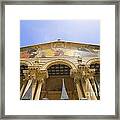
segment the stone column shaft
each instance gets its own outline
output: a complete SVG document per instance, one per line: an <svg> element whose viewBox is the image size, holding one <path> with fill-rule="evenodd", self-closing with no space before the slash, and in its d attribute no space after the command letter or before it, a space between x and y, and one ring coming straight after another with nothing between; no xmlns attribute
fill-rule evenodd
<svg viewBox="0 0 120 120"><path fill-rule="evenodd" d="M28 80L28 82L24 91L22 97L23 97L28 90L32 83L32 80Z"/></svg>
<svg viewBox="0 0 120 120"><path fill-rule="evenodd" d="M25 81L22 86L22 87L20 91L20 96L21 98L25 87L27 83L27 81Z"/></svg>
<svg viewBox="0 0 120 120"><path fill-rule="evenodd" d="M88 98L89 99L93 100L97 100L95 93L89 80L90 79L86 79L86 84L87 90L86 95Z"/></svg>
<svg viewBox="0 0 120 120"><path fill-rule="evenodd" d="M87 90L86 87L86 83L83 78L81 81L81 86L82 86L85 97L85 98L89 99L88 98L86 95Z"/></svg>
<svg viewBox="0 0 120 120"><path fill-rule="evenodd" d="M77 80L75 79L76 86L78 95L79 101L82 97L83 98L82 90L81 89L79 84L79 80Z"/></svg>
<svg viewBox="0 0 120 120"><path fill-rule="evenodd" d="M81 88L80 90L79 84L76 84L78 94L79 100L82 98L83 98Z"/></svg>
<svg viewBox="0 0 120 120"><path fill-rule="evenodd" d="M96 96L97 94L98 96L97 87L95 83L95 81L93 81L93 85L95 90Z"/></svg>
<svg viewBox="0 0 120 120"><path fill-rule="evenodd" d="M42 86L42 82L40 82L39 84L38 82L37 92L36 90L35 100L39 100L41 91Z"/></svg>
<svg viewBox="0 0 120 120"><path fill-rule="evenodd" d="M37 81L34 81L32 84L32 101L34 99L36 87L37 85Z"/></svg>
<svg viewBox="0 0 120 120"><path fill-rule="evenodd" d="M21 89L20 92L20 97L22 97L23 89L24 91L25 84L23 84Z"/></svg>

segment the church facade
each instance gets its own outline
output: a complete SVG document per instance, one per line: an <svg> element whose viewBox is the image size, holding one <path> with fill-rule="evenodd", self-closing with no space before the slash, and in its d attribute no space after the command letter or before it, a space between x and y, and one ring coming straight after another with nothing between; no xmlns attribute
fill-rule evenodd
<svg viewBox="0 0 120 120"><path fill-rule="evenodd" d="M51 42L42 44L41 44L30 46L20 48L20 99L23 100L99 100L100 98L100 46L98 45L86 44L80 43L68 42L60 40L59 40Z"/></svg>

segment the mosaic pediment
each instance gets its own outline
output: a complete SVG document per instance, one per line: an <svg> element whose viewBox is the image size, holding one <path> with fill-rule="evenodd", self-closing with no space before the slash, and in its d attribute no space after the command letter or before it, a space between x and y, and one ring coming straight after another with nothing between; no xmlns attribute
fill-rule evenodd
<svg viewBox="0 0 120 120"><path fill-rule="evenodd" d="M86 44L87 45L83 44L84 45L77 43L78 44L74 43L76 44L72 43L63 42L59 41L61 42L52 42L48 44L47 43L45 44L34 46L34 45L30 47L22 48L20 53L20 57L23 58L34 58L38 57L38 58L40 57L45 58L43 57L48 57L63 56L73 56L88 57L92 57L96 56L96 58L99 54L99 47L97 46L93 46Z"/></svg>

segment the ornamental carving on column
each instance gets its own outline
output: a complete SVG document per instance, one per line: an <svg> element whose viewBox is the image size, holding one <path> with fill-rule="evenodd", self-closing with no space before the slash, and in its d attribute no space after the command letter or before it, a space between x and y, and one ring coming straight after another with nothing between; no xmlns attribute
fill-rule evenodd
<svg viewBox="0 0 120 120"><path fill-rule="evenodd" d="M70 74L71 77L74 78L74 82L77 83L79 83L80 77L80 72L79 74L78 70L74 69L71 69Z"/></svg>
<svg viewBox="0 0 120 120"><path fill-rule="evenodd" d="M82 76L86 81L86 79L93 80L94 79L95 71L90 69L86 66L83 67L83 66L78 70L81 71Z"/></svg>
<svg viewBox="0 0 120 120"><path fill-rule="evenodd" d="M33 80L35 84L35 80L36 81L44 83L44 79L46 79L48 77L47 72L46 70L41 70L40 68L30 67L28 71L25 76L25 80Z"/></svg>
<svg viewBox="0 0 120 120"><path fill-rule="evenodd" d="M77 72L79 72L75 69L71 69L70 72L70 76L73 78L79 75L78 74Z"/></svg>
<svg viewBox="0 0 120 120"><path fill-rule="evenodd" d="M24 74L25 78L24 81L27 81L31 79L31 77L29 71L30 70L26 70L26 72Z"/></svg>
<svg viewBox="0 0 120 120"><path fill-rule="evenodd" d="M81 79L78 78L74 78L74 82L77 84L79 84L79 80Z"/></svg>
<svg viewBox="0 0 120 120"><path fill-rule="evenodd" d="M76 80L84 79L85 81L86 79L93 80L94 78L94 74L95 74L94 70L92 70L85 66L81 66L76 70L77 69L73 70L75 69L71 69L70 74L70 76Z"/></svg>
<svg viewBox="0 0 120 120"><path fill-rule="evenodd" d="M36 78L38 82L40 82L44 83L44 80L48 77L47 72L46 70L40 70L40 69L36 71Z"/></svg>

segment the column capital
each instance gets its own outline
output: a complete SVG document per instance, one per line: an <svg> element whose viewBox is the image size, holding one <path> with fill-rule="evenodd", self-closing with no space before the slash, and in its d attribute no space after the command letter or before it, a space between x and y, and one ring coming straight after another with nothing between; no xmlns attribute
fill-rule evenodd
<svg viewBox="0 0 120 120"><path fill-rule="evenodd" d="M46 70L38 70L37 69L36 74L37 79L46 79L48 77L47 72Z"/></svg>
<svg viewBox="0 0 120 120"><path fill-rule="evenodd" d="M79 79L78 78L74 78L74 82L77 84L79 84Z"/></svg>
<svg viewBox="0 0 120 120"><path fill-rule="evenodd" d="M80 77L80 75L79 71L75 69L71 69L70 74L70 75L72 78L79 77Z"/></svg>
<svg viewBox="0 0 120 120"><path fill-rule="evenodd" d="M45 81L43 78L38 80L37 79L38 83L44 83Z"/></svg>
<svg viewBox="0 0 120 120"><path fill-rule="evenodd" d="M24 81L27 81L31 79L31 77L29 73L27 73L26 72Z"/></svg>
<svg viewBox="0 0 120 120"><path fill-rule="evenodd" d="M94 75L94 70L89 69L87 66L80 66L78 69L79 73L81 74L82 78L87 79L87 78L91 79Z"/></svg>
<svg viewBox="0 0 120 120"><path fill-rule="evenodd" d="M45 69L41 70L40 67L36 67L32 66L30 68L29 66L29 71L27 75L25 76L28 77L29 77L29 79L41 81L41 79L46 79L48 77L47 70L43 70Z"/></svg>

